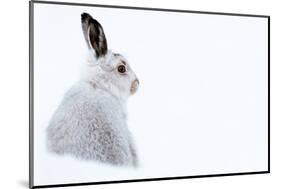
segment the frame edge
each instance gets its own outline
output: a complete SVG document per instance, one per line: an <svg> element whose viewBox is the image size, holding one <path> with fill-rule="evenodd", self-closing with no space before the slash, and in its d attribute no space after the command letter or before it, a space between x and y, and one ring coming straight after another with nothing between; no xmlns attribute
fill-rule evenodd
<svg viewBox="0 0 281 189"><path fill-rule="evenodd" d="M34 146L33 148L34 143L33 136L34 138L33 132L34 134L33 127L33 80L33 54L34 56L33 49L33 43L34 31L33 33L34 25L33 27L34 21L34 2L31 0L29 2L29 188L33 188L34 186L34 156L33 158L34 150Z"/></svg>
<svg viewBox="0 0 281 189"><path fill-rule="evenodd" d="M267 17L268 25L268 171L270 174L270 168L271 164L270 159L271 155L270 152L271 154L270 144L271 140L270 142L270 16Z"/></svg>
<svg viewBox="0 0 281 189"><path fill-rule="evenodd" d="M77 6L87 6L92 7L111 8L130 9L138 10L155 11L173 12L184 13L204 14L214 15L233 16L252 17L266 18L270 17L269 15L253 14L238 13L228 12L205 11L186 10L182 9L169 9L163 8L143 7L126 6L116 5L103 5L99 4L81 3L68 2L58 1L51 1L31 0L33 3L44 4L62 5Z"/></svg>

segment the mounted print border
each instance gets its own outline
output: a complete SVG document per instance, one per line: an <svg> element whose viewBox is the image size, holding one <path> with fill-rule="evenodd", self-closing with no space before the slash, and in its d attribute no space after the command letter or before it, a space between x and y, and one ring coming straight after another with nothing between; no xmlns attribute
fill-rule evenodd
<svg viewBox="0 0 281 189"><path fill-rule="evenodd" d="M93 185L100 184L123 183L132 182L155 181L177 179L201 178L206 177L214 177L231 176L240 175L263 174L270 173L270 16L265 15L243 14L233 13L215 12L201 11L183 10L165 9L157 8L135 7L108 5L89 4L83 3L56 2L47 1L30 1L29 4L29 188L38 188L61 187L70 186ZM175 12L199 14L222 15L236 17L249 17L266 18L268 25L268 134L268 166L267 170L262 171L230 173L218 174L199 175L183 176L168 177L152 178L134 179L126 180L117 180L97 182L69 183L65 184L43 185L34 185L34 4L50 4L54 5L75 6L98 7L120 9L145 10L151 11L170 12Z"/></svg>

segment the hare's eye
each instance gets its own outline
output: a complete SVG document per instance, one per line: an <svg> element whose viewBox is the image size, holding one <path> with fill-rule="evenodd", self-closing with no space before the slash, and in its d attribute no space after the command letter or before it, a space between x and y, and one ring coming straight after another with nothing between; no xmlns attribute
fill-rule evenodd
<svg viewBox="0 0 281 189"><path fill-rule="evenodd" d="M119 73L125 73L126 71L126 67L123 65L119 65L118 68L117 68Z"/></svg>

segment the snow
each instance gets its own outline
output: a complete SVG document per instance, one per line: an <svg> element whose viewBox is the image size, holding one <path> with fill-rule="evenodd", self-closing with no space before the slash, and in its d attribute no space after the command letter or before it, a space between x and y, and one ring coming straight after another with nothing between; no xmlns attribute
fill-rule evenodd
<svg viewBox="0 0 281 189"><path fill-rule="evenodd" d="M90 182L197 175L254 171L262 171L267 170L267 20L263 18L237 17L212 15L146 11L53 5L35 4L34 99L34 179L36 185ZM130 98L128 106L129 118L128 122L136 143L140 160L140 165L137 169L132 168L116 167L92 161L83 161L70 156L60 156L52 154L46 151L45 140L45 130L52 114L60 102L65 91L79 79L81 65L85 62L87 49L83 36L80 23L80 16L81 12L88 12L103 25L110 48L126 56L140 81L140 87L137 93Z"/></svg>

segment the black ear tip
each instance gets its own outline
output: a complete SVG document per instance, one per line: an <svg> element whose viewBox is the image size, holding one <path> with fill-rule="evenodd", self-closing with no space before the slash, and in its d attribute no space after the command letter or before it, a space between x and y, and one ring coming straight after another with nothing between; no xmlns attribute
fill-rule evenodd
<svg viewBox="0 0 281 189"><path fill-rule="evenodd" d="M81 21L83 22L88 21L93 18L90 16L90 14L84 12L84 13L81 14Z"/></svg>

